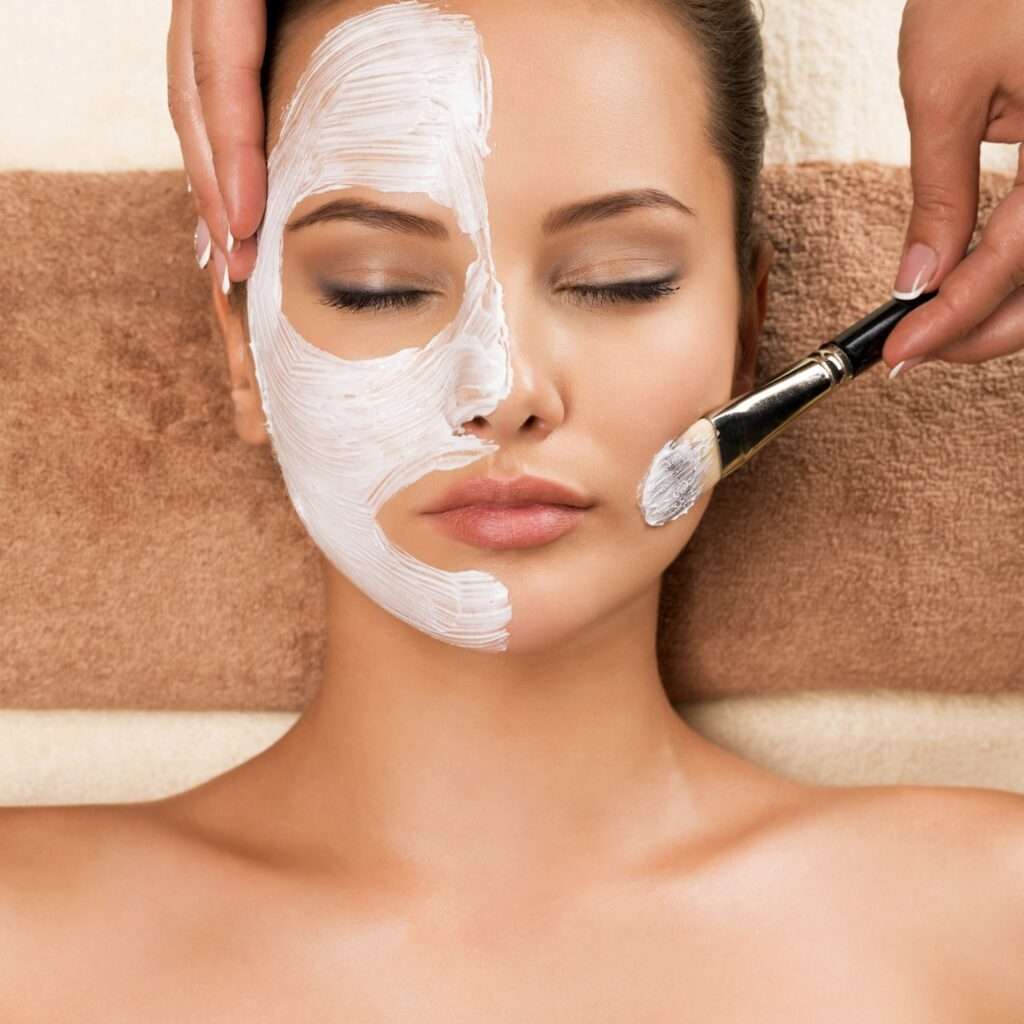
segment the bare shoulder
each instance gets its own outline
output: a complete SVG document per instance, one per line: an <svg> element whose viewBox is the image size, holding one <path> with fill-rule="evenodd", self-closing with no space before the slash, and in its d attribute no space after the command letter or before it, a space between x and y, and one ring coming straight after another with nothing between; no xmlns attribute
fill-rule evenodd
<svg viewBox="0 0 1024 1024"><path fill-rule="evenodd" d="M65 921L91 900L105 878L111 878L131 857L131 838L140 839L145 816L133 815L129 805L64 805L60 806L10 807L0 809L0 920L5 924L16 922L22 934L31 934L34 925L45 923L54 909L58 907Z"/></svg>
<svg viewBox="0 0 1024 1024"><path fill-rule="evenodd" d="M88 877L91 862L87 854L95 816L71 807L15 807L0 809L0 1020L18 1022L39 1008L33 993L51 986L45 986L46 974L54 968L52 957L61 948L60 929L78 916L89 891Z"/></svg>
<svg viewBox="0 0 1024 1024"><path fill-rule="evenodd" d="M854 787L840 791L832 809L852 852L869 850L875 885L891 887L874 890L905 915L907 930L927 937L926 954L932 964L950 967L950 992L960 983L965 998L972 992L974 1020L1024 1021L1024 820L1024 795L1009 791L970 787L902 785ZM989 1015L980 1012L983 1001Z"/></svg>
<svg viewBox="0 0 1024 1024"><path fill-rule="evenodd" d="M136 803L0 808L0 916L29 911L44 919L49 900L60 907L64 919L79 910L83 912L100 907L105 915L115 913L114 901L146 889L158 894L177 884L202 887L205 881L215 890L228 869L223 865L242 861L225 850L215 850L168 810L173 801L158 800ZM151 908L159 901L149 900Z"/></svg>
<svg viewBox="0 0 1024 1024"><path fill-rule="evenodd" d="M110 859L117 856L125 839L139 828L132 826L131 805L64 805L0 808L0 891L4 896L3 906L9 911L29 902L52 895L60 898L64 905L73 910L73 898L110 868Z"/></svg>
<svg viewBox="0 0 1024 1024"><path fill-rule="evenodd" d="M854 787L842 801L853 824L876 826L878 836L890 839L894 848L902 847L910 857L927 851L933 855L918 866L924 877L941 877L945 871L970 871L978 895L997 895L1004 905L1018 897L1017 910L1024 911L1024 795L1010 791L966 786L897 785ZM962 879L965 888L971 884L972 878Z"/></svg>
<svg viewBox="0 0 1024 1024"><path fill-rule="evenodd" d="M167 956L196 938L185 909L213 905L215 900L203 883L213 888L213 879L206 879L183 840L143 803L0 808L0 1020L16 1024L31 1007L30 1019L62 1019L69 993L96 992L96 979L116 975L143 950L158 948Z"/></svg>
<svg viewBox="0 0 1024 1024"><path fill-rule="evenodd" d="M90 849L98 852L94 841L97 815L87 806L42 807L9 807L0 809L0 920L5 926L15 922L19 933L30 923L26 915L27 908L49 898L73 901L74 894L91 863L87 853ZM5 940L11 936L11 928L4 927L1 934Z"/></svg>

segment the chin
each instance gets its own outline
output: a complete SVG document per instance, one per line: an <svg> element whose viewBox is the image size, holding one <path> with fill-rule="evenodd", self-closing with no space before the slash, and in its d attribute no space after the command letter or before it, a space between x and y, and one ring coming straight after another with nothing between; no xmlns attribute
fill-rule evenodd
<svg viewBox="0 0 1024 1024"><path fill-rule="evenodd" d="M610 631L632 633L638 620L656 617L661 577L616 578L613 572L594 573L582 564L562 571L545 574L541 579L508 579L512 616L507 626L508 640L505 654L561 657L576 651L583 654Z"/></svg>
<svg viewBox="0 0 1024 1024"><path fill-rule="evenodd" d="M551 654L564 649L580 628L577 624L561 622L550 616L532 615L527 612L519 614L513 608L513 616L507 628L509 635L506 650L497 654L530 655L538 655Z"/></svg>

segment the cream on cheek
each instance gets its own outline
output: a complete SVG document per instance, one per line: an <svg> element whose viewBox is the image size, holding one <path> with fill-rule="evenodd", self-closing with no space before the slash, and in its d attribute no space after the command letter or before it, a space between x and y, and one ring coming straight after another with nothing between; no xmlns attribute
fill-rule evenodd
<svg viewBox="0 0 1024 1024"><path fill-rule="evenodd" d="M507 588L493 574L474 570L451 572L428 565L390 542L377 522L377 512L395 494L431 472L461 468L498 448L463 429L464 422L491 413L513 387L509 339L492 253L483 175L491 113L491 73L473 22L464 15L447 14L415 0L405 0L346 20L330 31L315 50L284 115L279 139L268 161L268 202L259 240L259 256L247 290L250 340L268 431L291 501L313 540L332 564L385 610L438 640L473 649L506 650L511 610ZM355 186L426 195L454 212L461 230L472 238L477 257L467 270L462 303L454 320L424 345L408 344L383 357L349 361L315 346L300 335L282 311L283 229L296 205L311 195Z"/></svg>

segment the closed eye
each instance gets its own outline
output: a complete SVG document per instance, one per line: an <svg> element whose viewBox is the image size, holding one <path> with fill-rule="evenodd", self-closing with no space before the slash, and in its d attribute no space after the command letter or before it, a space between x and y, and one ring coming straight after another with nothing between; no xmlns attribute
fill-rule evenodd
<svg viewBox="0 0 1024 1024"><path fill-rule="evenodd" d="M425 298L436 293L422 290L407 290L385 291L336 289L332 288L325 291L324 296L320 301L324 304L341 309L360 311L368 310L377 311L384 311L421 305Z"/></svg>
<svg viewBox="0 0 1024 1024"><path fill-rule="evenodd" d="M674 275L670 277L654 280L630 280L599 285L581 285L569 286L562 290L567 291L576 296L574 300L586 305L610 304L627 302L632 303L653 302L679 291L678 278Z"/></svg>
<svg viewBox="0 0 1024 1024"><path fill-rule="evenodd" d="M657 301L679 291L678 278L673 276L655 280L631 280L595 285L575 285L557 289L572 294L574 301L584 305L594 305L624 303L644 303ZM372 311L379 312L420 307L429 296L439 293L422 290L401 290L385 291L338 289L331 288L325 292L322 303L336 308L354 311Z"/></svg>

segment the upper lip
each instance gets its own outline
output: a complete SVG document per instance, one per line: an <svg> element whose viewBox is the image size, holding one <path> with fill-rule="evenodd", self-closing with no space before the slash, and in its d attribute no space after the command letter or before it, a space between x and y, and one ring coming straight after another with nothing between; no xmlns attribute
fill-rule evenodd
<svg viewBox="0 0 1024 1024"><path fill-rule="evenodd" d="M458 507L472 505L521 506L536 504L550 504L586 508L591 506L592 502L580 493L567 486L552 480L526 475L509 479L491 478L474 478L456 484L442 495L439 500L423 511L430 513L441 512Z"/></svg>

